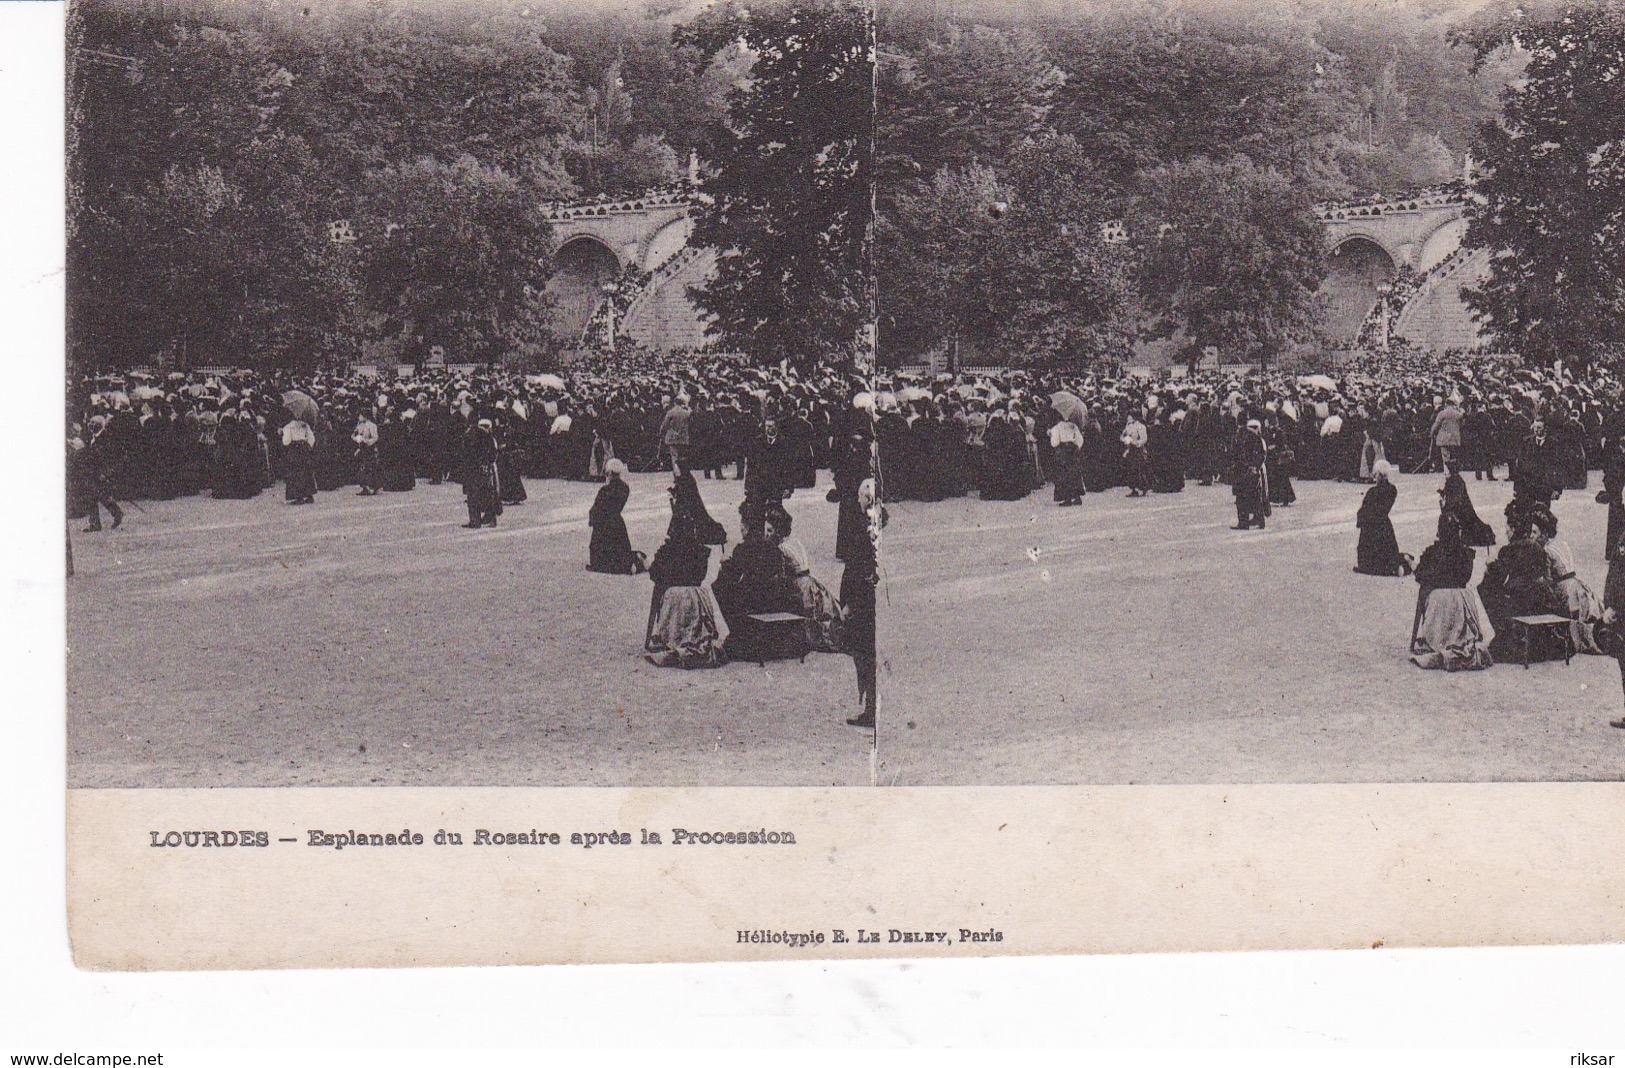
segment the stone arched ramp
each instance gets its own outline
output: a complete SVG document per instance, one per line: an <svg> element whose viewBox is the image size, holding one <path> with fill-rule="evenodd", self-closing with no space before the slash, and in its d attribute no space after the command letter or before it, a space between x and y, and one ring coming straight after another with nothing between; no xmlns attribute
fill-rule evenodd
<svg viewBox="0 0 1625 1068"><path fill-rule="evenodd" d="M1462 273L1470 256L1460 246L1466 231L1466 193L1461 188L1449 187L1409 195L1319 206L1317 212L1324 226L1331 270L1323 287L1327 309L1326 332L1336 347L1354 347L1371 316L1379 314L1377 286L1385 282L1393 285L1390 313L1393 332L1422 347L1437 350L1475 347L1482 339L1459 293L1463 285L1477 281L1470 271ZM1338 261L1357 249L1370 262L1372 248L1380 249L1393 267L1386 279ZM1487 254L1474 261L1481 267L1488 264ZM1363 305L1366 313L1356 318L1356 311Z"/></svg>
<svg viewBox="0 0 1625 1068"><path fill-rule="evenodd" d="M703 284L716 263L713 251L693 249L689 244L692 227L691 211L697 203L695 190L685 186L622 199L548 205L544 211L559 253L584 241L608 252L615 264L614 274L633 266L648 275L643 290L635 296L618 325L617 332L660 351L697 347L704 343L704 319L687 295L689 286ZM558 316L556 331L571 347L580 341L582 331L604 300L600 276L590 291L568 276L569 264L565 261L548 286L556 293L569 290L585 310L573 304L567 314Z"/></svg>

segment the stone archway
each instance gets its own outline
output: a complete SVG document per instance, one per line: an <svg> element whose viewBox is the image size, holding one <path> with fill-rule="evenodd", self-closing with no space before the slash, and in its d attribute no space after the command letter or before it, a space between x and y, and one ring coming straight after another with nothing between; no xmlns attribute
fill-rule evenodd
<svg viewBox="0 0 1625 1068"><path fill-rule="evenodd" d="M1382 245L1368 236L1356 234L1343 239L1327 256L1327 275L1321 287L1327 302L1324 321L1329 335L1337 347L1353 346L1363 324L1376 304L1379 294L1379 286L1393 282L1399 273L1394 258Z"/></svg>
<svg viewBox="0 0 1625 1068"><path fill-rule="evenodd" d="M570 347L578 343L587 323L604 299L602 288L605 282L618 276L622 268L621 260L612 249L596 236L583 234L569 238L556 250L552 261L553 269L546 290L555 300L554 332Z"/></svg>

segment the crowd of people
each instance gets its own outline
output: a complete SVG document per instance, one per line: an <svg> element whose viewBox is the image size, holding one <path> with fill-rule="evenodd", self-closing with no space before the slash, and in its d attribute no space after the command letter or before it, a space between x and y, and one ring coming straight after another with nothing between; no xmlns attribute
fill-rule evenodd
<svg viewBox="0 0 1625 1068"><path fill-rule="evenodd" d="M1581 374L1462 356L1443 361L1419 356L1339 376L1209 371L1164 377L1024 372L892 375L878 383L876 406L886 499L932 501L975 493L989 500L1018 499L1052 483L1058 505L1075 505L1085 494L1125 487L1131 496L1182 491L1188 483L1230 482L1236 491L1240 525L1262 525L1262 511L1294 503L1293 481L1308 478L1370 483L1379 460L1407 473L1450 467L1493 480L1501 469L1543 479L1560 488L1584 488L1588 467L1606 466L1605 443L1620 440L1609 421L1621 419L1621 380L1600 367ZM1251 507L1254 471L1264 507Z"/></svg>
<svg viewBox="0 0 1625 1068"><path fill-rule="evenodd" d="M353 486L360 495L409 492L420 482L460 482L472 530L496 525L504 508L526 500L525 478L602 482L589 514L588 569L609 574L648 574L655 584L645 639L648 659L659 666L702 667L826 651L851 654L857 667L860 726L872 726L875 708L874 595L877 567L870 524L879 511L874 478L872 412L861 401L868 383L836 369L759 368L733 358L690 354L656 355L637 350L595 356L558 375L461 368L424 369L393 379L369 373L301 375L243 370L156 374L142 371L72 380L68 390L68 516L87 519L86 533L99 531L104 508L117 528L124 518L120 503L208 493L214 499L251 499L282 481L287 505L314 505L319 494ZM784 503L795 491L815 488L821 468L833 471L829 502L838 505L836 556L846 565L838 596L812 575L810 553L795 535ZM621 513L630 495L627 473L671 470L672 515L665 542L651 557L633 550ZM707 514L697 481L730 477L744 482L739 537L709 586L710 550L728 543L724 527Z"/></svg>
<svg viewBox="0 0 1625 1068"><path fill-rule="evenodd" d="M1506 658L1525 637L1517 618L1551 612L1573 621L1557 647L1550 629L1528 642L1535 656L1604 651L1617 605L1576 577L1572 550L1557 536L1551 501L1602 468L1609 561L1625 543L1625 411L1621 379L1610 367L1538 368L1496 359L1410 355L1346 369L1336 377L1253 370L1151 375L1023 371L855 376L836 370L763 369L724 356L602 354L562 376L454 368L424 369L405 377L240 371L84 378L69 383L69 511L100 531L102 509L121 524L120 502L204 493L218 499L252 498L281 480L290 506L353 484L362 495L411 491L419 481L462 483L471 529L495 525L504 507L526 499L526 477L602 482L590 514L589 569L612 574L647 574L655 582L646 631L647 658L660 666L701 667L835 650L854 653L863 712L854 722L873 722L873 536L882 502L1023 498L1049 484L1060 507L1118 488L1137 498L1228 482L1240 530L1263 528L1274 510L1295 503L1294 480L1325 479L1369 485L1357 515L1356 572L1416 578L1420 585L1411 657L1421 667L1474 670ZM839 504L837 556L847 565L838 595L816 580L783 501L816 485L820 468L834 472L830 501ZM1437 541L1418 560L1400 550L1391 522L1395 471L1444 473ZM651 556L633 550L622 517L629 471L672 471L667 539ZM1464 475L1515 481L1504 542L1471 589L1475 550L1493 548L1496 534L1474 511ZM708 587L712 548L726 549L727 531L706 512L698 482L730 476L745 482L739 536Z"/></svg>
<svg viewBox="0 0 1625 1068"><path fill-rule="evenodd" d="M1500 358L1404 353L1350 365L1336 376L1253 370L1152 375L1010 371L949 373L903 372L881 378L874 398L884 500L928 502L973 495L992 502L1021 499L1050 485L1057 507L1077 507L1088 494L1118 490L1131 499L1228 482L1240 530L1263 529L1274 510L1296 502L1295 480L1330 480L1367 486L1358 513L1354 571L1375 576L1414 576L1420 585L1410 656L1419 667L1469 671L1507 660L1612 651L1613 611L1625 612L1625 600L1596 595L1575 572L1574 552L1558 535L1551 503L1566 491L1586 490L1591 469L1604 473L1599 502L1609 505L1605 548L1612 575L1625 544L1625 389L1613 367L1531 367ZM1444 474L1436 542L1417 559L1401 551L1389 515L1397 498L1395 472ZM1495 546L1496 533L1474 510L1465 475L1476 481L1510 479L1515 486L1503 545L1486 558L1483 579L1472 587L1476 550ZM1567 627L1527 629L1520 619L1550 614L1568 620Z"/></svg>
<svg viewBox="0 0 1625 1068"><path fill-rule="evenodd" d="M160 500L202 493L232 499L256 496L287 476L309 474L317 492L357 485L362 493L410 491L418 481L460 480L495 464L498 495L522 495L524 478L599 479L609 458L620 458L632 471L658 470L670 461L662 426L680 396L688 410L680 443L687 465L711 479L730 467L743 478L745 457L763 431L763 413L773 412L784 458L802 484L830 463L829 443L854 387L837 371L764 370L724 357L653 356L643 352L581 365L567 376L427 368L393 381L370 375L232 371L83 377L69 385L70 504L76 515L91 515L90 498L118 501Z"/></svg>

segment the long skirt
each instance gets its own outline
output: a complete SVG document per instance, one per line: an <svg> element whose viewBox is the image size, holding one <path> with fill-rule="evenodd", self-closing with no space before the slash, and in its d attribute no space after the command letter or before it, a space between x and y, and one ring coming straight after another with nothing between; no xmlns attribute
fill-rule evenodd
<svg viewBox="0 0 1625 1068"><path fill-rule="evenodd" d="M805 627L808 647L812 650L833 653L842 651L840 628L844 618L841 606L832 591L810 573L804 572L796 576L795 583L801 598L802 614L806 619Z"/></svg>
<svg viewBox="0 0 1625 1068"><path fill-rule="evenodd" d="M1371 438L1368 435L1362 447L1358 476L1361 482L1373 481L1375 464L1387 460L1384 443Z"/></svg>
<svg viewBox="0 0 1625 1068"><path fill-rule="evenodd" d="M1398 576L1407 572L1408 568L1400 553L1391 521L1386 516L1372 520L1361 527L1357 550L1357 562L1355 570L1363 574L1385 576Z"/></svg>
<svg viewBox="0 0 1625 1068"><path fill-rule="evenodd" d="M356 465L358 482L361 488L373 490L381 488L382 482L382 471L375 446L360 446L356 452Z"/></svg>
<svg viewBox="0 0 1625 1068"><path fill-rule="evenodd" d="M1054 500L1059 504L1080 499L1084 494L1082 462L1078 446L1068 442L1052 450L1051 461Z"/></svg>
<svg viewBox="0 0 1625 1068"><path fill-rule="evenodd" d="M1296 496L1289 472L1286 465L1271 468L1269 475L1268 497L1269 503L1288 506L1296 502Z"/></svg>
<svg viewBox="0 0 1625 1068"><path fill-rule="evenodd" d="M503 504L518 504L527 500L528 496L521 474L523 460L510 451L498 455L497 468L499 495Z"/></svg>
<svg viewBox="0 0 1625 1068"><path fill-rule="evenodd" d="M1576 653L1601 654L1602 650L1597 643L1593 626L1602 616L1604 609L1602 601L1589 586L1576 576L1570 575L1559 582L1557 586L1559 592L1565 599L1574 621L1569 626L1571 639Z"/></svg>
<svg viewBox="0 0 1625 1068"><path fill-rule="evenodd" d="M287 456L287 472L285 478L285 500L290 503L303 503L312 501L317 490L317 485L312 463L312 452L309 445L299 443L290 447Z"/></svg>
<svg viewBox="0 0 1625 1068"><path fill-rule="evenodd" d="M590 458L588 472L589 479L595 481L602 481L606 476L606 470L608 462L616 457L612 443L605 439L595 435Z"/></svg>
<svg viewBox="0 0 1625 1068"><path fill-rule="evenodd" d="M285 481L285 500L290 503L307 503L313 501L317 489L314 475L307 466L302 470L289 471Z"/></svg>
<svg viewBox="0 0 1625 1068"><path fill-rule="evenodd" d="M1444 588L1431 590L1412 648L1411 661L1423 669L1442 669L1447 671L1478 670L1491 666L1494 662L1488 647L1496 635L1476 589Z"/></svg>
<svg viewBox="0 0 1625 1068"><path fill-rule="evenodd" d="M645 641L646 660L659 667L714 668L726 662L717 622L717 614L710 592L702 587L674 586L666 589Z"/></svg>
<svg viewBox="0 0 1625 1068"><path fill-rule="evenodd" d="M617 514L602 521L592 529L589 545L589 560L587 570L607 574L625 575L638 573L642 568L642 562L632 548L624 519Z"/></svg>

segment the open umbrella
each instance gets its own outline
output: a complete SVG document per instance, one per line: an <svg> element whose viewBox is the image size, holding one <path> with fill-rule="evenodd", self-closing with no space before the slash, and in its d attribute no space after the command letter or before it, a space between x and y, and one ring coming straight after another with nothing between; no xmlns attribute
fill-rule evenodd
<svg viewBox="0 0 1625 1068"><path fill-rule="evenodd" d="M558 375L547 373L527 376L527 381L531 384L540 388L546 388L558 390L566 389L566 384Z"/></svg>
<svg viewBox="0 0 1625 1068"><path fill-rule="evenodd" d="M907 403L919 400L928 400L931 395L929 391L919 386L909 386L898 391L897 396L902 402Z"/></svg>
<svg viewBox="0 0 1625 1068"><path fill-rule="evenodd" d="M1308 387L1333 391L1337 390L1337 383L1329 376L1323 374L1299 375L1299 384Z"/></svg>
<svg viewBox="0 0 1625 1068"><path fill-rule="evenodd" d="M1087 423L1087 409L1081 399L1071 392L1061 391L1050 395L1051 406L1063 420L1073 423L1081 430L1085 428Z"/></svg>
<svg viewBox="0 0 1625 1068"><path fill-rule="evenodd" d="M319 410L315 401L306 393L296 390L292 390L282 393L282 399L283 405L295 419L313 425L319 421Z"/></svg>

